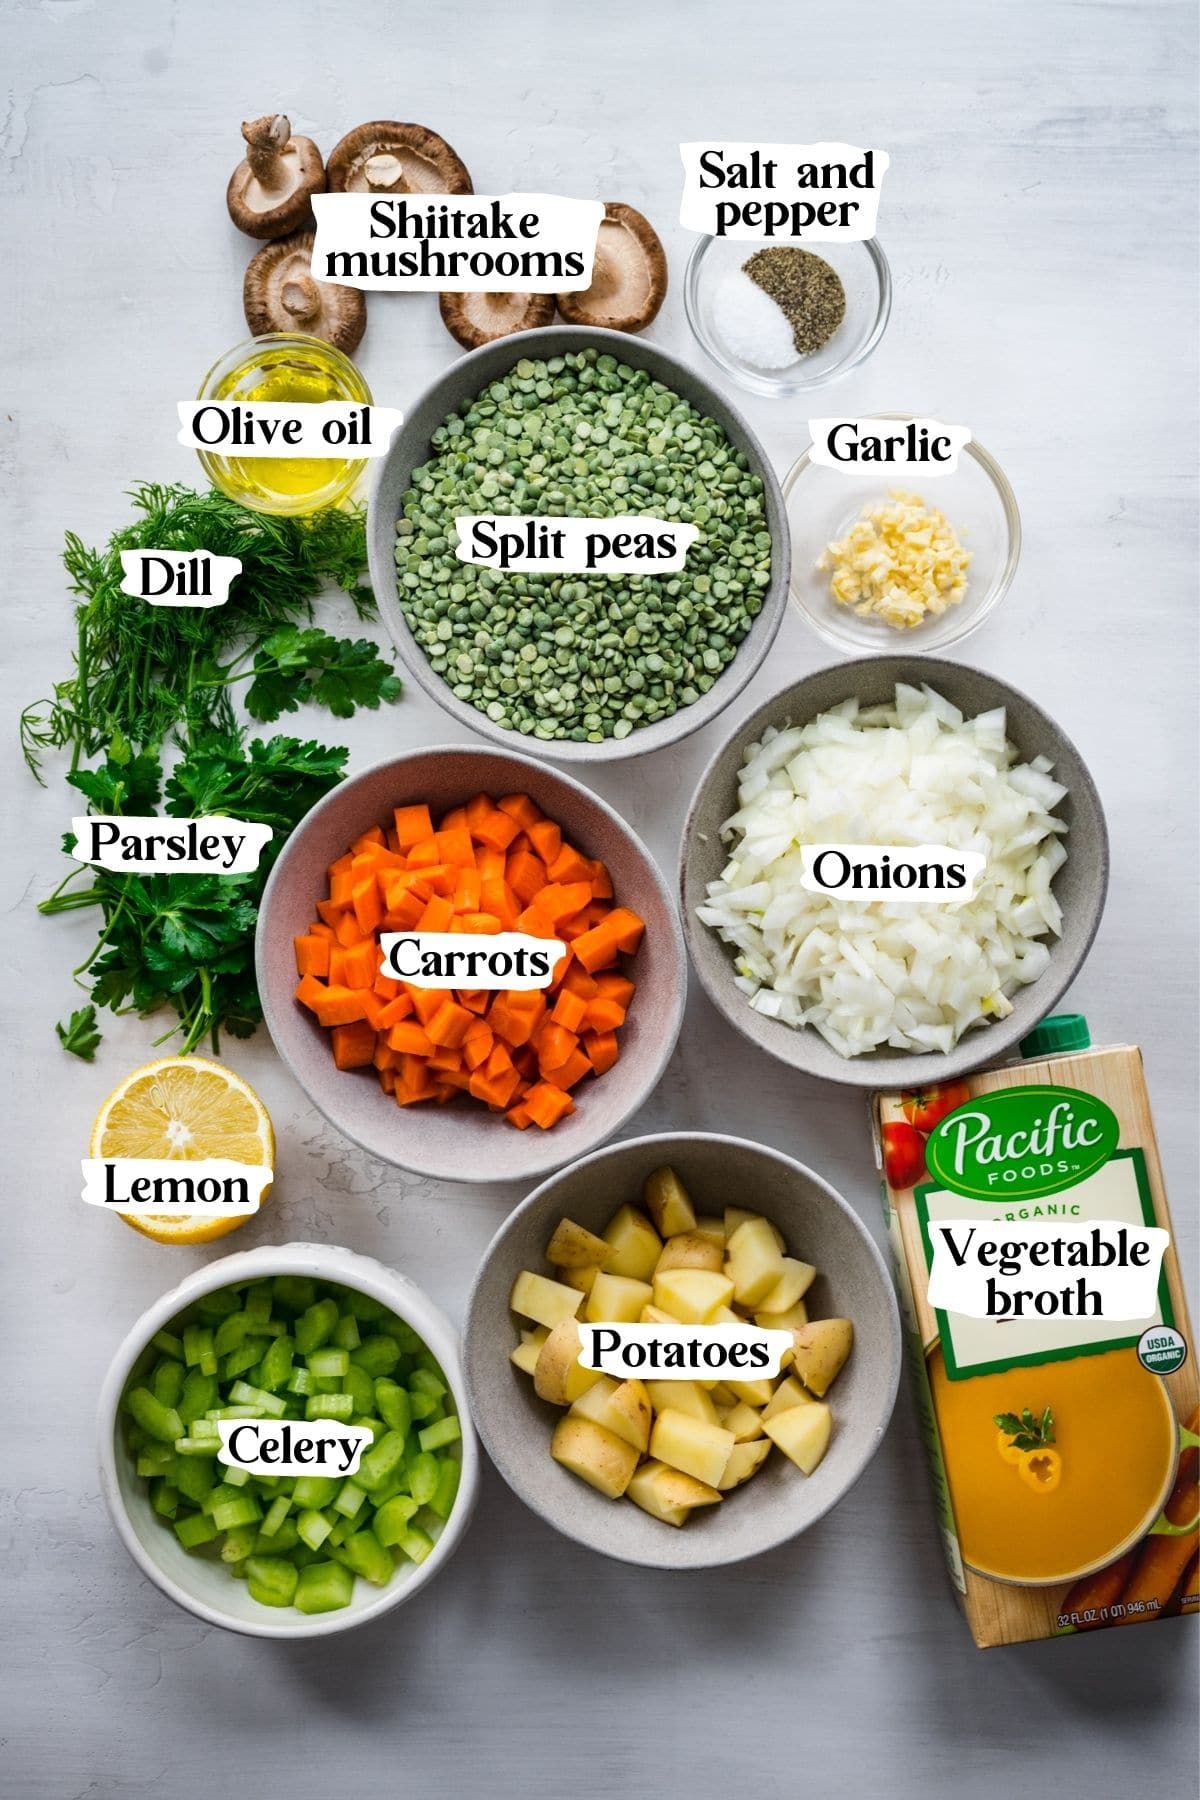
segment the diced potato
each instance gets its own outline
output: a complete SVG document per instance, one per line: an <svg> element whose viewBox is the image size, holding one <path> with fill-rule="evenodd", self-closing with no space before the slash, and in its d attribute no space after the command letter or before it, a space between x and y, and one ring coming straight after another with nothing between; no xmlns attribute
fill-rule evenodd
<svg viewBox="0 0 1200 1800"><path fill-rule="evenodd" d="M650 1455L714 1488L718 1487L735 1444L734 1435L721 1427L669 1407L659 1414L655 1421L650 1440Z"/></svg>
<svg viewBox="0 0 1200 1800"><path fill-rule="evenodd" d="M563 1269L562 1274L564 1284L584 1295L590 1294L596 1278L600 1271L596 1264L592 1266Z"/></svg>
<svg viewBox="0 0 1200 1800"><path fill-rule="evenodd" d="M592 1322L637 1322L644 1306L651 1300L653 1291L649 1283L603 1271L598 1274L587 1299L585 1318Z"/></svg>
<svg viewBox="0 0 1200 1800"><path fill-rule="evenodd" d="M718 1486L722 1492L728 1491L750 1479L764 1463L771 1448L770 1438L763 1437L751 1442L740 1442L735 1444L724 1474Z"/></svg>
<svg viewBox="0 0 1200 1800"><path fill-rule="evenodd" d="M743 1380L727 1379L725 1384L734 1394L737 1399L752 1407L764 1407L770 1403L775 1390L775 1381L769 1377Z"/></svg>
<svg viewBox="0 0 1200 1800"><path fill-rule="evenodd" d="M639 1468L628 1487L627 1496L652 1516L672 1525L679 1526L685 1522L692 1507L720 1503L721 1495L717 1490L661 1462L648 1461Z"/></svg>
<svg viewBox="0 0 1200 1800"><path fill-rule="evenodd" d="M645 1323L674 1324L679 1323L672 1316L653 1304L643 1306L638 1322Z"/></svg>
<svg viewBox="0 0 1200 1800"><path fill-rule="evenodd" d="M741 1401L735 1401L734 1405L725 1409L720 1416L720 1422L725 1429L733 1432L736 1440L740 1443L760 1438L763 1434L762 1417L759 1410Z"/></svg>
<svg viewBox="0 0 1200 1800"><path fill-rule="evenodd" d="M723 1239L721 1246L696 1232L684 1232L667 1239L654 1270L655 1275L677 1268L698 1268L720 1273L723 1267Z"/></svg>
<svg viewBox="0 0 1200 1800"><path fill-rule="evenodd" d="M727 1243L734 1233L743 1223L762 1220L762 1215L737 1208L727 1207L724 1213L725 1238ZM769 1225L781 1255L786 1252L786 1243L782 1233L773 1225Z"/></svg>
<svg viewBox="0 0 1200 1800"><path fill-rule="evenodd" d="M765 1423L766 1434L788 1458L807 1474L811 1474L825 1455L831 1437L832 1417L830 1408L821 1401L807 1405L792 1406Z"/></svg>
<svg viewBox="0 0 1200 1800"><path fill-rule="evenodd" d="M813 1321L794 1330L793 1337L795 1348L794 1368L796 1373L810 1391L820 1396L825 1393L847 1360L853 1344L853 1325L848 1319L835 1318Z"/></svg>
<svg viewBox="0 0 1200 1800"><path fill-rule="evenodd" d="M792 1406L816 1404L812 1397L794 1377L789 1377L779 1383L772 1398L763 1411L761 1417L764 1424Z"/></svg>
<svg viewBox="0 0 1200 1800"><path fill-rule="evenodd" d="M541 1399L560 1406L570 1405L589 1389L599 1378L599 1372L583 1367L579 1361L581 1346L579 1327L575 1319L565 1319L555 1326L540 1349L534 1375L535 1390Z"/></svg>
<svg viewBox="0 0 1200 1800"><path fill-rule="evenodd" d="M607 1497L615 1499L624 1494L637 1467L638 1451L619 1437L590 1420L569 1413L558 1422L552 1438L551 1453L554 1459Z"/></svg>
<svg viewBox="0 0 1200 1800"><path fill-rule="evenodd" d="M805 1303L801 1300L782 1312L768 1314L761 1310L754 1314L755 1323L764 1328L789 1330L808 1322L808 1312Z"/></svg>
<svg viewBox="0 0 1200 1800"><path fill-rule="evenodd" d="M725 1232L724 1217L717 1215L701 1215L697 1217L695 1228L696 1233L708 1239L723 1249L725 1242Z"/></svg>
<svg viewBox="0 0 1200 1800"><path fill-rule="evenodd" d="M723 1407L727 1409L739 1403L738 1398L725 1382L717 1382L711 1390L711 1397L714 1403L719 1409Z"/></svg>
<svg viewBox="0 0 1200 1800"><path fill-rule="evenodd" d="M729 1240L726 1249L726 1271L733 1284L735 1303L750 1309L756 1309L764 1297L776 1287L784 1273L784 1261L770 1224L764 1219L751 1219L740 1225Z"/></svg>
<svg viewBox="0 0 1200 1800"><path fill-rule="evenodd" d="M510 1352L510 1361L532 1377L535 1372L540 1353L540 1346L536 1345L531 1342L523 1342Z"/></svg>
<svg viewBox="0 0 1200 1800"><path fill-rule="evenodd" d="M671 1408L715 1425L720 1423L716 1408L707 1392L697 1382L684 1380L651 1380L645 1383L651 1404L656 1414Z"/></svg>
<svg viewBox="0 0 1200 1800"><path fill-rule="evenodd" d="M785 1255L782 1260L784 1273L774 1288L770 1290L758 1304L758 1310L769 1315L786 1311L802 1298L812 1284L817 1272L814 1266Z"/></svg>
<svg viewBox="0 0 1200 1800"><path fill-rule="evenodd" d="M645 1214L629 1205L623 1205L611 1219L602 1236L610 1247L605 1266L606 1272L638 1280L650 1280L662 1248L662 1240Z"/></svg>
<svg viewBox="0 0 1200 1800"><path fill-rule="evenodd" d="M520 1330L520 1339L523 1344L533 1343L539 1347L546 1341L549 1334L548 1328L543 1325L538 1325L531 1328L523 1326Z"/></svg>
<svg viewBox="0 0 1200 1800"><path fill-rule="evenodd" d="M582 1296L570 1288L546 1277L523 1270L518 1276L512 1291L509 1304L513 1311L551 1329L563 1319L575 1317L582 1301Z"/></svg>
<svg viewBox="0 0 1200 1800"><path fill-rule="evenodd" d="M653 1303L681 1323L700 1323L708 1320L717 1307L726 1304L733 1294L733 1282L724 1275L700 1269L675 1269L656 1277L653 1286Z"/></svg>
<svg viewBox="0 0 1200 1800"><path fill-rule="evenodd" d="M643 1195L646 1207L660 1235L666 1237L694 1230L696 1220L693 1208L682 1182L672 1168L664 1167L652 1172L645 1181Z"/></svg>
<svg viewBox="0 0 1200 1800"><path fill-rule="evenodd" d="M610 1246L605 1240L573 1221L563 1218L556 1228L546 1249L546 1260L557 1267L568 1269L602 1266L610 1255Z"/></svg>
<svg viewBox="0 0 1200 1800"><path fill-rule="evenodd" d="M651 1403L644 1383L635 1378L618 1383L606 1376L602 1376L571 1408L572 1415L589 1419L633 1446L639 1452L646 1451L652 1420Z"/></svg>

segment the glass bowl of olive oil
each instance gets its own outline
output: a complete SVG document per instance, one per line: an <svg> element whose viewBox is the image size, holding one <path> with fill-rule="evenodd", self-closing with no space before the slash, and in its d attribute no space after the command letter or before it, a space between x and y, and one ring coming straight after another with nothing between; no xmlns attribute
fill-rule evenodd
<svg viewBox="0 0 1200 1800"><path fill-rule="evenodd" d="M242 342L218 360L206 374L197 399L280 404L317 404L337 400L370 406L373 397L360 371L342 352L321 339L298 333L271 333ZM351 496L366 466L365 460L337 450L326 456L239 456L235 450L198 450L199 459L212 483L230 498L251 509L275 514L306 515L341 503Z"/></svg>

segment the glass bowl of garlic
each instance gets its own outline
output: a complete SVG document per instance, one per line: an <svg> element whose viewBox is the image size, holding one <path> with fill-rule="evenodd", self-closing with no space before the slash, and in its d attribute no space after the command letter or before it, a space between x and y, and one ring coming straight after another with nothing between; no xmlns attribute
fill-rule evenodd
<svg viewBox="0 0 1200 1800"><path fill-rule="evenodd" d="M899 473L875 461L830 467L814 459L811 443L782 483L792 543L791 597L814 631L845 654L866 655L901 649L918 653L940 652L979 627L1009 590L1020 557L1021 519L1011 486L996 460L973 437L961 448L955 469ZM895 421L900 429L917 421L912 414L863 412L862 419Z"/></svg>

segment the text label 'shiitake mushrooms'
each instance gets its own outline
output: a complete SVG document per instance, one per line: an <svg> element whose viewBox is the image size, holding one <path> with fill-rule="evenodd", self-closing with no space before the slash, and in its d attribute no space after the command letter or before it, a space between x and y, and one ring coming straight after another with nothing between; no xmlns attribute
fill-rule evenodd
<svg viewBox="0 0 1200 1800"><path fill-rule="evenodd" d="M292 135L289 118L279 113L244 122L241 128L247 147L246 157L236 168L227 187L227 207L233 223L250 236L262 239L278 239L312 222L311 196L325 190L326 174L319 149L310 138Z"/></svg>
<svg viewBox="0 0 1200 1800"><path fill-rule="evenodd" d="M243 287L243 303L248 326L255 337L276 331L301 332L324 340L349 355L357 348L364 334L367 320L366 300L361 290L317 281L312 274L311 260L316 234L306 230L265 245L252 258L246 270Z"/></svg>
<svg viewBox="0 0 1200 1800"><path fill-rule="evenodd" d="M608 202L598 233L592 283L585 291L559 293L557 307L566 322L632 332L641 330L655 318L667 292L667 262L660 239L644 215L624 203Z"/></svg>
<svg viewBox="0 0 1200 1800"><path fill-rule="evenodd" d="M393 195L431 193L466 194L473 192L470 174L452 147L438 134L421 125L395 121L373 121L358 126L344 136L330 154L326 170L330 192L368 192Z"/></svg>

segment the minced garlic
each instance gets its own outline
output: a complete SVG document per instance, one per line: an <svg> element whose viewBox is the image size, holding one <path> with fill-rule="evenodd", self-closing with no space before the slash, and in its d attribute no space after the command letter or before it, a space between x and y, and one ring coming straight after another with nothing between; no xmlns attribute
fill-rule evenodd
<svg viewBox="0 0 1200 1800"><path fill-rule="evenodd" d="M865 507L844 538L830 543L815 563L818 570L831 572L831 591L836 602L851 607L860 617L876 617L899 630L916 626L927 616L937 616L965 597L970 555L941 511L927 507L919 495L892 490L887 501Z"/></svg>

